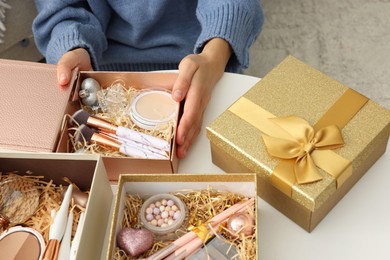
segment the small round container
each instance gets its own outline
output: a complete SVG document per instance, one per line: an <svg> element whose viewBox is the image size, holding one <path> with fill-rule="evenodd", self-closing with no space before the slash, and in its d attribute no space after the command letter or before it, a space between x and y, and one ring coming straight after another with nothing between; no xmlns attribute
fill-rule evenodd
<svg viewBox="0 0 390 260"><path fill-rule="evenodd" d="M15 226L8 229L0 234L0 245L1 259L14 259L15 255L19 257L18 259L27 259L25 260L34 259L42 259L44 253L45 247L45 242L43 237L41 233L34 229L27 227Z"/></svg>
<svg viewBox="0 0 390 260"><path fill-rule="evenodd" d="M140 92L132 101L130 109L130 114L131 118L136 125L144 129L151 130L155 129L159 129L165 127L168 123L176 118L179 106L179 103L173 100L170 92L163 90L154 90L145 90Z"/></svg>
<svg viewBox="0 0 390 260"><path fill-rule="evenodd" d="M188 222L188 217L186 205L177 197L173 195L169 194L158 194L151 197L144 202L141 208L140 213L140 221L144 227L152 232L154 236L155 240L169 240L177 238L175 232L179 229L185 227ZM149 221L147 215L147 210L152 203L157 209L161 207L156 203L164 201L163 200L169 201L169 200L173 201L174 205L180 210L180 216L175 219L172 219L174 223L164 226L157 226L152 224L150 218ZM153 216L158 215L153 213L152 213Z"/></svg>

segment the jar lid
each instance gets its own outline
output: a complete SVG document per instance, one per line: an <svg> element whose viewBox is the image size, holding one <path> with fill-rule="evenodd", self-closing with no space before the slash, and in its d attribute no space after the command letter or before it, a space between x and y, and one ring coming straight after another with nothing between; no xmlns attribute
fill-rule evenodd
<svg viewBox="0 0 390 260"><path fill-rule="evenodd" d="M161 128L167 125L170 121L175 119L178 111L179 103L173 100L170 92L163 90L159 90L154 89L150 90L146 90L142 91L133 99L130 110L130 114L131 118L135 124L142 128L149 130Z"/></svg>

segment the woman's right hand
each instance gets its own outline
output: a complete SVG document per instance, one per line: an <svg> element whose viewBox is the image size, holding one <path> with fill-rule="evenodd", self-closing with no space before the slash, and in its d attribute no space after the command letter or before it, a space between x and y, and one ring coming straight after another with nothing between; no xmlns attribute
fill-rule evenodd
<svg viewBox="0 0 390 260"><path fill-rule="evenodd" d="M91 60L88 51L82 48L78 48L65 53L57 63L57 80L60 87L67 87L70 83L72 72L75 68L85 71L92 70Z"/></svg>

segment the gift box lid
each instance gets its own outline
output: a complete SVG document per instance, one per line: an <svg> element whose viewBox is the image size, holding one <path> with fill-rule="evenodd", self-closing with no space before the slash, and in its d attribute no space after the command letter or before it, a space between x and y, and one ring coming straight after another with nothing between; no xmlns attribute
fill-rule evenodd
<svg viewBox="0 0 390 260"><path fill-rule="evenodd" d="M56 75L56 66L47 64L21 61L7 60L0 60L1 95L0 110L0 148L27 151L54 152L59 139L63 117L67 110L69 105L68 101L72 99L72 93L73 89L70 87L61 89L58 87Z"/></svg>

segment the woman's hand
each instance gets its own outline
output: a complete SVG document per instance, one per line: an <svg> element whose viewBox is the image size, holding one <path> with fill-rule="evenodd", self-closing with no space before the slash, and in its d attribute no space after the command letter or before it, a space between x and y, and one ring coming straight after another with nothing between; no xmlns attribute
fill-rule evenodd
<svg viewBox="0 0 390 260"><path fill-rule="evenodd" d="M192 54L185 57L179 64L179 74L172 90L172 95L175 100L179 102L185 99L183 114L178 125L176 141L177 145L177 157L184 158L189 148L198 135L201 129L204 112L209 101L214 87L223 74L227 63L231 55L232 51L230 45L224 40L220 38L213 38L205 45L203 51L199 54Z"/></svg>
<svg viewBox="0 0 390 260"><path fill-rule="evenodd" d="M91 62L90 57L88 51L82 48L78 48L65 53L57 63L57 80L60 87L67 87L70 82L71 78L71 74L73 69L78 68L85 71L92 70Z"/></svg>

